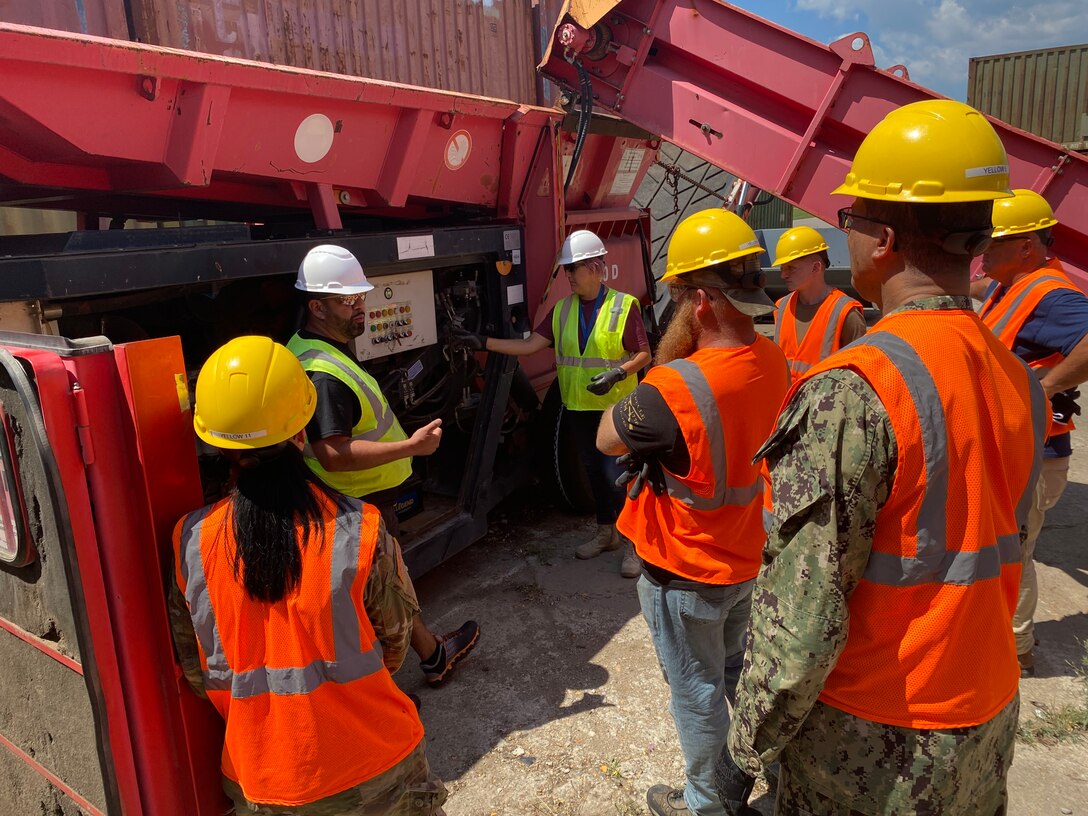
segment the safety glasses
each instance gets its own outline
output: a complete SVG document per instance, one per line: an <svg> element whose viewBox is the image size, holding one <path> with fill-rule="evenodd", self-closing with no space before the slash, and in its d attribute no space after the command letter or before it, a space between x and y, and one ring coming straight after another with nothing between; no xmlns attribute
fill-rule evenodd
<svg viewBox="0 0 1088 816"><path fill-rule="evenodd" d="M346 307L353 307L358 303L365 302L366 297L365 293L357 293L359 294L341 295L337 295L324 298L326 300L335 301Z"/></svg>
<svg viewBox="0 0 1088 816"><path fill-rule="evenodd" d="M864 221L895 229L893 225L883 221L852 212L850 208L843 208L838 211L838 226L840 230L848 233L854 229L856 221Z"/></svg>

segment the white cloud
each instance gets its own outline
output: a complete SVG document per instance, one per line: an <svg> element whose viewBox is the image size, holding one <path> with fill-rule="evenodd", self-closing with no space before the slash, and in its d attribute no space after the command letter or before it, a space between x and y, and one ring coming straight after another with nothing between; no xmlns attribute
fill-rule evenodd
<svg viewBox="0 0 1088 816"><path fill-rule="evenodd" d="M797 8L816 12L837 22L858 22L870 36L878 64L883 67L898 63L906 65L914 81L954 98L965 98L969 57L1028 50L1088 42L1088 18L1082 0L1051 0L1045 3L1031 3L1015 0L858 0L849 5L836 0L797 0Z"/></svg>

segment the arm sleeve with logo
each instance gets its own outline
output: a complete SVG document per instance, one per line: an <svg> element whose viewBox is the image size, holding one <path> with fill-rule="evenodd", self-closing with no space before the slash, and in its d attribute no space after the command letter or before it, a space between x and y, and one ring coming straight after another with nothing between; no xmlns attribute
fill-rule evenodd
<svg viewBox="0 0 1088 816"><path fill-rule="evenodd" d="M402 557L398 541L387 531L383 520L380 526L373 564L364 588L363 605L383 650L383 660L387 669L392 673L396 672L402 664L410 644L413 618L420 610L415 591Z"/></svg>
<svg viewBox="0 0 1088 816"><path fill-rule="evenodd" d="M685 475L690 468L690 456L679 424L661 393L653 385L643 382L629 395L621 400L613 409L614 425L618 436L628 449L644 460L654 459L672 473Z"/></svg>
<svg viewBox="0 0 1088 816"><path fill-rule="evenodd" d="M835 370L816 376L797 393L780 418L775 431L756 457L765 457L771 475L774 510L761 571L754 590L748 642L728 744L738 765L752 775L776 759L808 716L845 645L849 618L848 601L868 562L877 513L886 500L895 470L895 445L889 417L870 386L852 371Z"/></svg>

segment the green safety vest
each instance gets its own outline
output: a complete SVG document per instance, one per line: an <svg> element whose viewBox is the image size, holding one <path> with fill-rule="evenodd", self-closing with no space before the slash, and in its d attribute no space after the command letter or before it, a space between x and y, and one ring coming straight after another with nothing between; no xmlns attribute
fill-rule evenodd
<svg viewBox="0 0 1088 816"><path fill-rule="evenodd" d="M637 377L630 376L615 385L608 393L598 396L585 389L594 376L620 366L633 356L623 348L623 337L626 321L632 305L637 303L637 298L606 287L606 293L583 352L579 348L579 298L574 294L557 303L553 311L553 327L557 372L562 402L567 409L576 411L605 410L635 390Z"/></svg>
<svg viewBox="0 0 1088 816"><path fill-rule="evenodd" d="M380 442L393 442L405 440L407 436L385 399L376 380L364 371L357 363L330 343L302 338L296 333L286 346L298 359L306 372L322 372L335 377L349 387L358 399L362 416L351 432L352 438ZM307 443L304 453L305 461L314 473L332 488L349 496L360 498L375 492L397 486L405 481L412 473L410 456L380 466L356 471L330 472L323 468Z"/></svg>

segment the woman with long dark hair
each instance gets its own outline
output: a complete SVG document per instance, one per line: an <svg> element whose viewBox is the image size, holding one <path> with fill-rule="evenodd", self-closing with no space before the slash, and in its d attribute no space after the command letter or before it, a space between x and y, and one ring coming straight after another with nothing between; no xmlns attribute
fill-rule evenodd
<svg viewBox="0 0 1088 816"><path fill-rule="evenodd" d="M238 471L235 486L226 498L181 518L174 531L175 582L171 589L171 616L179 653L188 681L217 708L227 724L221 763L225 790L235 802L236 812L325 816L439 814L447 793L426 762L421 723L414 704L391 680L408 649L412 618L419 608L395 539L388 535L377 508L331 490L312 474L303 459L304 429L317 404L314 388L296 358L286 348L265 337L239 337L211 355L198 376L194 425L199 438L221 450Z"/></svg>

